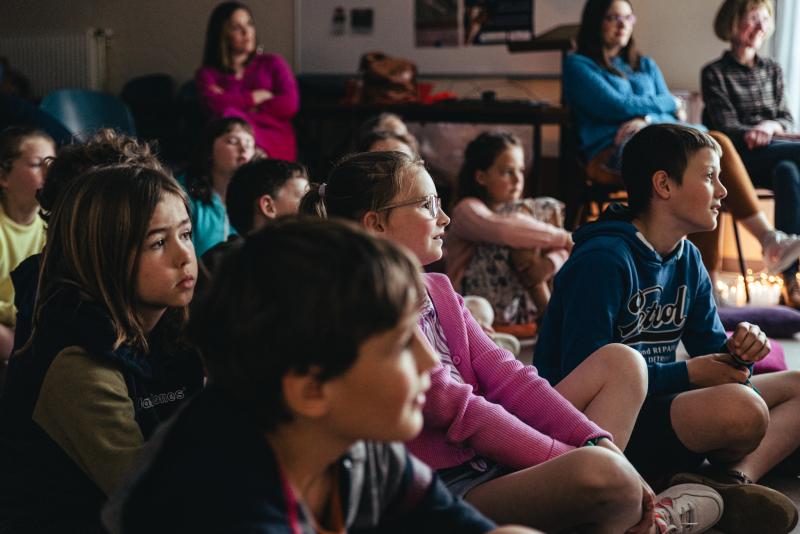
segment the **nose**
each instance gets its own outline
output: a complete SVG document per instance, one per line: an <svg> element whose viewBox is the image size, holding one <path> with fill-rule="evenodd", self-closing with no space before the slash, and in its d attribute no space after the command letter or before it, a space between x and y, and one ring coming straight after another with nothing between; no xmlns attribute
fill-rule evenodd
<svg viewBox="0 0 800 534"><path fill-rule="evenodd" d="M190 239L186 240L177 240L178 245L175 256L175 261L178 266L181 267L191 263L196 262L196 256L194 246L192 241Z"/></svg>
<svg viewBox="0 0 800 534"><path fill-rule="evenodd" d="M442 226L440 227L445 227L449 225L451 220L449 216L446 214L444 210L440 208L439 211L437 218L437 225Z"/></svg>
<svg viewBox="0 0 800 534"><path fill-rule="evenodd" d="M720 181L718 177L716 180L715 195L715 197L721 200L725 198L727 195L727 190L724 186Z"/></svg>
<svg viewBox="0 0 800 534"><path fill-rule="evenodd" d="M425 338L424 340L422 332L417 328L414 333L412 347L412 351L414 356L418 371L421 374L428 372L439 363L439 358L430 346L430 345Z"/></svg>

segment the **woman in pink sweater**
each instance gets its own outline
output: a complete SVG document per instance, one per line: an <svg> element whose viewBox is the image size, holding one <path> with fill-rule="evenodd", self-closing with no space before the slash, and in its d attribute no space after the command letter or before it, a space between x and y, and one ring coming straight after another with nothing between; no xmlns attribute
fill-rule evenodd
<svg viewBox="0 0 800 534"><path fill-rule="evenodd" d="M538 208L544 203L522 198L524 186L524 156L522 146L517 137L508 133L484 132L468 144L458 179L457 201L453 213L453 222L447 236L447 273L458 293L484 297L493 305L497 325L507 325L533 323L542 314L549 300L549 282L567 258L572 242L570 233L559 227L560 213Z"/></svg>
<svg viewBox="0 0 800 534"><path fill-rule="evenodd" d="M411 451L434 468L451 489L496 521L524 524L548 531L586 529L601 532L662 532L681 521L676 506L696 509L696 500L674 490L656 504L651 490L619 450L625 447L646 391L646 374L640 355L628 347L612 344L600 349L555 388L538 376L534 367L521 365L508 351L498 348L476 323L445 275L425 274L427 297L418 325L441 359L431 375L432 382L423 412L425 425L421 434L408 445ZM326 184L314 185L301 204L301 212L350 219L410 249L422 264L432 263L442 256L442 237L450 218L442 211L433 181L420 161L398 152L374 152L353 155L336 165Z"/></svg>
<svg viewBox="0 0 800 534"><path fill-rule="evenodd" d="M238 116L250 122L254 130L256 144L264 150L269 157L292 161L296 160L296 143L291 121L299 107L299 98L296 81L289 66L280 56L260 52L256 45L256 34L252 15L248 7L238 2L226 2L217 6L212 13L208 25L202 67L196 72L196 84L200 97L214 117Z"/></svg>

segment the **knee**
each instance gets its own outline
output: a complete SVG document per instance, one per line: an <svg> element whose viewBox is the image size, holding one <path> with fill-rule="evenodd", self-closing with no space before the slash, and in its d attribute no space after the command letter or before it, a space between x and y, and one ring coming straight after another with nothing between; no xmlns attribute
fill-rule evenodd
<svg viewBox="0 0 800 534"><path fill-rule="evenodd" d="M778 162L773 169L773 186L776 190L782 187L791 187L795 189L800 188L800 171L797 164L793 161L787 160L783 160Z"/></svg>
<svg viewBox="0 0 800 534"><path fill-rule="evenodd" d="M601 359L602 366L609 370L610 379L622 386L629 389L643 402L647 394L648 376L646 363L642 355L634 349L626 345L618 343L611 343L597 350L594 355Z"/></svg>
<svg viewBox="0 0 800 534"><path fill-rule="evenodd" d="M590 495L597 500L597 504L605 506L614 505L620 506L637 505L641 500L641 484L639 475L630 463L621 455L600 447L590 447L580 450L582 467L576 470L577 484L581 491L585 491L584 495Z"/></svg>
<svg viewBox="0 0 800 534"><path fill-rule="evenodd" d="M741 450L752 451L758 446L766 433L770 420L769 409L765 402L751 390L744 386L736 385L731 387L732 392L727 402L725 413L725 423L722 430L728 443Z"/></svg>

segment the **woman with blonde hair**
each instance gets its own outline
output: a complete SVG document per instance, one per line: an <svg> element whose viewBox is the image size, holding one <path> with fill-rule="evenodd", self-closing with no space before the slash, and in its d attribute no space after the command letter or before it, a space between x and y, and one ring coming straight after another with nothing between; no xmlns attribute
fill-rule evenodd
<svg viewBox="0 0 800 534"><path fill-rule="evenodd" d="M730 48L717 60L705 66L702 71L701 82L705 106L703 118L705 124L728 135L734 143L756 186L772 189L775 195L775 226L786 233L800 233L800 136L790 133L793 127L793 118L786 105L782 68L771 58L760 56L758 51L774 29L774 5L772 0L726 0L719 9L714 24L715 33L721 39L730 43ZM796 260L783 272L792 306L800 306L800 288L796 279L797 265Z"/></svg>

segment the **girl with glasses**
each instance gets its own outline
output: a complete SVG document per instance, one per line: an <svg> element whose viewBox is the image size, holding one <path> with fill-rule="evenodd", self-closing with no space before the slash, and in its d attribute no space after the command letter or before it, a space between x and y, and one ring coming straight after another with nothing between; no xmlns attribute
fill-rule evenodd
<svg viewBox="0 0 800 534"><path fill-rule="evenodd" d="M646 374L641 356L623 345L609 345L598 350L592 360L574 371L561 392L539 377L535 368L521 364L507 351L496 346L475 321L445 275L428 272L422 276L426 287L418 327L440 360L431 373L431 384L423 411L423 432L408 444L410 451L434 468L450 490L496 521L522 524L548 531L567 531L577 528L611 532L658 533L681 523L679 509L701 512L700 500L717 509L718 496L702 486L674 487L657 498L622 454L646 390ZM442 257L442 237L450 219L439 207L433 182L420 160L398 152L372 152L352 155L335 166L326 183L313 186L301 203L301 212L356 221L373 233L400 244L412 252L422 266ZM573 396L579 385L596 388L591 395ZM695 518L705 525L716 521L703 513ZM605 383L614 361L613 385Z"/></svg>
<svg viewBox="0 0 800 534"><path fill-rule="evenodd" d="M525 165L522 147L518 138L508 133L484 132L468 144L458 179L457 201L453 213L453 223L447 237L447 273L459 294L483 296L493 305L497 326L506 328L510 325L531 325L543 313L549 299L549 282L566 259L572 244L571 234L561 228L561 203L552 199L523 199Z"/></svg>

